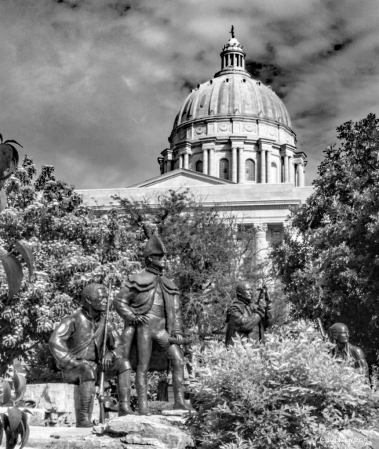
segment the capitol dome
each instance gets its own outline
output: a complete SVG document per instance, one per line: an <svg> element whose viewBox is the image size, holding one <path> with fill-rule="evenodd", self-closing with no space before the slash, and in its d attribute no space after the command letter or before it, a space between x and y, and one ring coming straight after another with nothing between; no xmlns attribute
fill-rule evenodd
<svg viewBox="0 0 379 449"><path fill-rule="evenodd" d="M245 68L245 53L242 46L235 37L232 28L232 37L221 51L221 70L215 74L213 79L198 85L186 98L176 117L169 141L171 146L161 153L163 157L158 159L163 173L177 169L184 169L196 171L234 183L294 183L299 186L304 185L305 154L296 150L296 136L292 129L290 117L284 104L272 89L261 82L252 78L249 72Z"/></svg>

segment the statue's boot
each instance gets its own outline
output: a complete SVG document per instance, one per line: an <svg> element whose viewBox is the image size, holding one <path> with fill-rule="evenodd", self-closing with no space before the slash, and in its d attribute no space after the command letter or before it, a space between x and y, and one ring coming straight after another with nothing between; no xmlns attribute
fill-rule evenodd
<svg viewBox="0 0 379 449"><path fill-rule="evenodd" d="M95 381L86 381L79 385L79 403L80 407L79 412L79 420L77 423L77 427L93 427L94 425L90 419L90 413L93 399L95 391Z"/></svg>
<svg viewBox="0 0 379 449"><path fill-rule="evenodd" d="M132 371L128 370L118 375L118 402L119 400L118 416L124 416L130 414L135 414L133 410L132 410L130 406L131 392L131 372Z"/></svg>
<svg viewBox="0 0 379 449"><path fill-rule="evenodd" d="M147 398L147 374L145 373L140 373L137 369L136 380L136 385L138 400L138 405L139 415L151 415L150 411L149 410Z"/></svg>
<svg viewBox="0 0 379 449"><path fill-rule="evenodd" d="M182 366L178 369L179 373L174 371L172 380L173 384L174 401L173 410L186 410L190 411L194 409L189 405L185 402L184 395L184 390L183 383L184 379L183 370Z"/></svg>

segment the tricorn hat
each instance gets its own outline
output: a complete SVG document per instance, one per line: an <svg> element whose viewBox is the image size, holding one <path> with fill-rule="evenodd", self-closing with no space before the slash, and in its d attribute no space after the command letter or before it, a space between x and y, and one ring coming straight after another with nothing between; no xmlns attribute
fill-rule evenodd
<svg viewBox="0 0 379 449"><path fill-rule="evenodd" d="M166 250L164 245L160 238L155 235L153 235L148 241L146 244L144 251L144 259L145 259L150 256L155 255L162 255L166 254Z"/></svg>

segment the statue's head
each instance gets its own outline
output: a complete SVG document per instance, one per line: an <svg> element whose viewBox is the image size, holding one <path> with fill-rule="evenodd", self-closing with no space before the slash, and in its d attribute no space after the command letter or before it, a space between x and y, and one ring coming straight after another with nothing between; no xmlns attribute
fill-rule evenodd
<svg viewBox="0 0 379 449"><path fill-rule="evenodd" d="M338 342L341 343L348 343L349 339L349 332L348 328L345 324L339 323L334 323L329 329L329 334L331 342L334 343Z"/></svg>
<svg viewBox="0 0 379 449"><path fill-rule="evenodd" d="M241 298L246 301L251 302L253 298L253 287L251 283L247 281L240 281L237 286L236 290L237 296Z"/></svg>
<svg viewBox="0 0 379 449"><path fill-rule="evenodd" d="M88 310L91 308L98 312L106 312L108 292L107 289L104 285L97 283L91 283L84 288L82 294L82 304L85 309Z"/></svg>
<svg viewBox="0 0 379 449"><path fill-rule="evenodd" d="M144 251L144 258L146 267L152 267L161 270L166 269L167 265L166 250L162 242L159 237L153 235L146 244Z"/></svg>

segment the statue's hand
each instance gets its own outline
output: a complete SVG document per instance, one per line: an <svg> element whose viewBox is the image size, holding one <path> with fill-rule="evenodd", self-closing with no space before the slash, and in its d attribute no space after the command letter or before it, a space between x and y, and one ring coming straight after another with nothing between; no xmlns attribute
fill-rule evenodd
<svg viewBox="0 0 379 449"><path fill-rule="evenodd" d="M114 354L112 352L108 351L105 355L104 359L103 360L102 367L104 371L109 370L112 364L114 358Z"/></svg>
<svg viewBox="0 0 379 449"><path fill-rule="evenodd" d="M136 325L143 324L147 324L149 320L148 316L144 315L140 315L135 318L134 323Z"/></svg>

